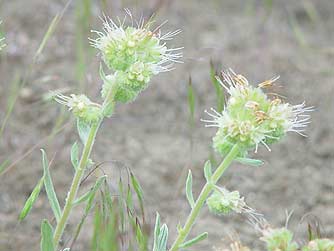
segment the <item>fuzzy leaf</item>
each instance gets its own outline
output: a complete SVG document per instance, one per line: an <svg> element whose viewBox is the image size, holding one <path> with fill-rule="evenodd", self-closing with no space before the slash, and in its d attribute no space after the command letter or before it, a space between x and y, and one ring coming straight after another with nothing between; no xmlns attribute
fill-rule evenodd
<svg viewBox="0 0 334 251"><path fill-rule="evenodd" d="M19 216L19 220L22 221L28 214L32 208L39 195L40 192L43 186L44 181L44 177L42 177L37 184L33 190L29 197L25 203L25 204Z"/></svg>
<svg viewBox="0 0 334 251"><path fill-rule="evenodd" d="M160 227L160 231L158 239L158 247L157 251L167 251L167 247L168 233L168 228L166 224L163 224L161 228Z"/></svg>
<svg viewBox="0 0 334 251"><path fill-rule="evenodd" d="M75 141L71 148L71 162L75 170L76 170L79 164L79 158L78 151L79 153L78 143L76 142Z"/></svg>
<svg viewBox="0 0 334 251"><path fill-rule="evenodd" d="M48 199L53 212L55 217L58 223L61 215L61 210L56 194L51 177L49 170L49 164L45 151L42 149L41 148L42 154L42 160L44 172L44 184Z"/></svg>
<svg viewBox="0 0 334 251"><path fill-rule="evenodd" d="M255 167L263 165L265 163L261 160L254 159L248 158L238 158L235 160L243 164L248 165L255 166Z"/></svg>
<svg viewBox="0 0 334 251"><path fill-rule="evenodd" d="M45 219L42 221L41 228L41 236L42 236L40 245L41 251L55 251L55 246L53 240L53 231L52 227L49 222Z"/></svg>
<svg viewBox="0 0 334 251"><path fill-rule="evenodd" d="M212 174L212 169L210 160L206 161L206 162L204 166L204 174L205 178L207 181L208 182L210 181Z"/></svg>
<svg viewBox="0 0 334 251"><path fill-rule="evenodd" d="M84 121L80 119L77 119L77 127L78 133L83 144L85 145L89 135L90 129L90 125Z"/></svg>
<svg viewBox="0 0 334 251"><path fill-rule="evenodd" d="M156 218L154 232L154 242L153 251L158 251L158 238L160 234L160 217L159 213L156 213Z"/></svg>
<svg viewBox="0 0 334 251"><path fill-rule="evenodd" d="M185 242L178 247L180 248L186 248L191 246L207 238L208 237L208 233L206 232L203 233L194 238L190 240Z"/></svg>
<svg viewBox="0 0 334 251"><path fill-rule="evenodd" d="M192 191L192 175L191 170L189 170L186 182L186 196L191 207L192 208L193 208L195 204Z"/></svg>

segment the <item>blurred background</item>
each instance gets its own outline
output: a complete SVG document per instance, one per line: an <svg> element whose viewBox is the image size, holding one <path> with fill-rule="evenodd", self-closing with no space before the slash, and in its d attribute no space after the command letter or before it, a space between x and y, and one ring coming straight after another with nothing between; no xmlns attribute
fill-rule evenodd
<svg viewBox="0 0 334 251"><path fill-rule="evenodd" d="M179 29L183 31L169 44L175 47L184 46L184 63L177 65L175 70L155 77L150 87L132 104L118 105L115 116L105 122L98 136L93 155L94 162L117 161L128 167L135 173L143 188L148 229L154 224L155 211L159 211L163 220L169 225L172 242L177 224L189 211L184 194L184 169L191 168L194 175L194 193L198 193L204 181L201 168L208 158L218 161L211 148L211 139L216 130L204 128L199 118L205 117L204 109L218 106L215 88L210 79L210 60L218 71L230 67L247 77L251 83L256 84L277 75L282 76L272 91L287 97L288 102L295 104L305 101L316 108L311 124L307 131L307 138L292 134L269 151L262 147L256 157L265 160L264 166L255 168L236 164L228 171L223 183L231 190L238 189L251 207L261 212L272 225L279 227L285 224L287 212L293 212L288 226L297 233L296 240L302 240L307 231L307 222L318 221L324 236L333 237L334 231L334 81L334 1L330 0L270 0L95 0L28 0L0 1L1 32L6 38L6 48L1 52L0 71L0 250L39 250L40 224L42 218L52 218L46 195L43 191L30 215L22 222L18 224L18 215L24 203L42 174L40 148L46 148L50 159L54 158L51 172L61 202L63 202L73 174L69 154L72 143L77 139L75 124L67 111L49 100L48 91L60 89L69 93L83 92L98 101L101 84L98 73L100 61L96 50L90 47L88 37L95 37L89 30L101 30L103 13L111 17L124 16L124 8L129 8L135 17L156 15L157 23L168 21L162 28L162 32ZM193 250L214 250L236 236L245 243L263 250L262 242L257 240L258 234L244 216L220 217L214 216L204 209L193 233L208 231L210 237ZM88 250L90 232L88 220L74 250ZM194 118L189 113L188 96L190 75L194 94ZM111 176L116 174L111 164L104 169ZM74 214L73 222L81 218L79 214Z"/></svg>

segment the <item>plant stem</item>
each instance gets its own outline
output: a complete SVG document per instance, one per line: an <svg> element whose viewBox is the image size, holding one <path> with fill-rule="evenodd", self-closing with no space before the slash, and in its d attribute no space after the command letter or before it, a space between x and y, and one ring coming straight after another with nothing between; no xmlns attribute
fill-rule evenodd
<svg viewBox="0 0 334 251"><path fill-rule="evenodd" d="M76 170L66 201L61 217L56 227L54 234L54 244L56 249L57 249L60 239L63 233L65 228L71 211L73 206L73 201L75 200L80 184L82 178L94 143L96 136L98 130L101 124L102 120L101 118L98 122L92 124L88 137L87 141L84 147L82 155L77 169Z"/></svg>
<svg viewBox="0 0 334 251"><path fill-rule="evenodd" d="M183 228L179 232L177 237L170 250L171 251L175 251L179 250L179 246L184 242L190 231L197 217L207 198L214 188L215 185L229 166L239 153L239 148L236 143L231 150L213 174L210 179L204 186L196 202L189 215Z"/></svg>

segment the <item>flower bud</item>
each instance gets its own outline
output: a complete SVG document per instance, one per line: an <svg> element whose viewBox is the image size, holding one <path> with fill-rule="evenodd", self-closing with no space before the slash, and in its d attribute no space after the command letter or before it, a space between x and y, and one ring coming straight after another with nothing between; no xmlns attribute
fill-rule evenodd
<svg viewBox="0 0 334 251"><path fill-rule="evenodd" d="M92 41L92 45L101 51L103 60L109 69L113 71L112 82L117 83L117 94L113 96L114 100L125 103L134 100L140 92L146 88L152 76L162 72L171 70L173 63L178 62L183 53L177 52L183 48L167 49L165 41L170 40L181 31L179 30L162 35L160 34L159 27L152 32L149 29L152 22L145 24L144 20L140 20L137 27L126 26L123 24L118 25L110 19L106 19L104 23L104 32L96 32L99 37ZM102 91L102 96L105 97L107 92L111 89L111 84L105 82Z"/></svg>
<svg viewBox="0 0 334 251"><path fill-rule="evenodd" d="M88 123L97 122L101 117L102 116L101 109L100 105L94 103L90 101L88 97L84 95L79 95L71 94L70 96L66 96L61 94L57 94L54 99L59 103L69 107L69 109L75 116L76 117L83 120Z"/></svg>
<svg viewBox="0 0 334 251"><path fill-rule="evenodd" d="M224 79L221 83L225 88L230 96L223 112L219 113L212 109L212 112L205 112L213 118L212 120L202 120L208 122L207 127L218 127L218 131L213 139L213 146L216 151L223 155L227 154L235 144L238 144L240 149L240 157L246 157L248 150L254 149L257 153L258 146L262 144L270 151L269 145L277 142L282 139L287 132L293 131L303 135L303 131L309 122L310 116L303 113L312 111L313 107L305 107L304 103L299 105L293 106L287 103L283 103L279 98L270 99L260 87L254 87L250 85L245 77L230 70L230 71L223 73ZM267 86L278 78L263 82L262 86Z"/></svg>
<svg viewBox="0 0 334 251"><path fill-rule="evenodd" d="M219 190L215 190L212 194L207 200L207 204L211 212L216 214L221 215L221 214L226 215L233 211L239 213L244 212L242 211L246 208L246 204L243 197L240 197L240 195L238 191L233 191L231 192L223 188L219 188Z"/></svg>
<svg viewBox="0 0 334 251"><path fill-rule="evenodd" d="M285 228L276 229L268 228L262 231L263 235L260 239L266 243L268 251L297 251L298 247L297 243L293 241L293 236L292 232Z"/></svg>

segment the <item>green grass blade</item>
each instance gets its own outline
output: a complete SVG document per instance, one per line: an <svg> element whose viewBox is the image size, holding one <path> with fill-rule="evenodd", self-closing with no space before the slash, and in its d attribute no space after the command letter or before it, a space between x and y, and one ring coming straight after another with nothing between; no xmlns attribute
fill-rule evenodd
<svg viewBox="0 0 334 251"><path fill-rule="evenodd" d="M210 75L211 81L214 87L216 93L217 103L217 108L216 108L218 112L222 112L224 108L224 102L225 102L224 98L224 94L223 89L216 77L217 73L214 66L213 62L211 60L210 65Z"/></svg>
<svg viewBox="0 0 334 251"><path fill-rule="evenodd" d="M40 245L41 251L55 251L55 246L53 240L53 229L49 222L45 219L42 221L41 228L41 236L42 236Z"/></svg>
<svg viewBox="0 0 334 251"><path fill-rule="evenodd" d="M42 149L41 148L42 154L42 159L44 174L44 184L48 199L52 210L57 221L58 222L60 218L61 214L61 210L54 188L49 169L49 165L45 151Z"/></svg>
<svg viewBox="0 0 334 251"><path fill-rule="evenodd" d="M42 177L37 184L30 195L25 204L19 216L19 220L22 221L28 214L31 210L34 204L38 197L43 186L44 181L44 177Z"/></svg>
<svg viewBox="0 0 334 251"><path fill-rule="evenodd" d="M138 180L136 178L132 172L130 175L132 185L134 189L136 194L139 201L139 205L141 210L141 212L144 218L144 206L143 195L143 191Z"/></svg>
<svg viewBox="0 0 334 251"><path fill-rule="evenodd" d="M88 200L89 206L91 209L91 203L95 196L97 191L101 186L106 179L107 176L103 176L99 178L98 178L95 184L91 189L91 190L86 193L77 199L73 202L73 205L77 205Z"/></svg>
<svg viewBox="0 0 334 251"><path fill-rule="evenodd" d="M34 56L34 61L36 61L41 54L47 43L47 42L53 33L54 33L55 29L57 26L61 17L61 15L59 12L52 20L46 32L43 37L38 49L37 50Z"/></svg>

